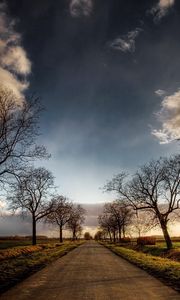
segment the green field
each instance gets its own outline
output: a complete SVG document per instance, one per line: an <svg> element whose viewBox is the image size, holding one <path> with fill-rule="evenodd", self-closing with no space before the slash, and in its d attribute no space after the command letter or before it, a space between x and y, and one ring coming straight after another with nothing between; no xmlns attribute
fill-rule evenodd
<svg viewBox="0 0 180 300"><path fill-rule="evenodd" d="M32 245L32 243L31 239L27 239L23 238L25 239L21 238L23 239L0 239L0 249L4 249L11 248L19 246L25 246ZM55 243L57 243L60 241L57 239L37 239L37 244Z"/></svg>
<svg viewBox="0 0 180 300"><path fill-rule="evenodd" d="M168 251L164 242L157 242L156 245L152 246L147 245L147 246L140 247L134 250L142 251L141 252L155 256L159 256L164 257L171 258L175 260L180 261L180 242L174 242L173 245L173 249L172 249Z"/></svg>
<svg viewBox="0 0 180 300"><path fill-rule="evenodd" d="M159 256L165 258L170 258L177 261L180 261L180 241L174 241L173 243L173 247L171 250L167 250L167 249L166 245L164 241L157 241L155 245L149 245L141 246L136 244L136 242L124 244L122 243L117 243L117 245L140 252L154 256Z"/></svg>

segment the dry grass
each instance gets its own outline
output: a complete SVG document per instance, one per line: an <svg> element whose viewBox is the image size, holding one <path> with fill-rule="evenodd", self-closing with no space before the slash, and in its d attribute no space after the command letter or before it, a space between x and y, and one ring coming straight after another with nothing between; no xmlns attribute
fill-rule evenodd
<svg viewBox="0 0 180 300"><path fill-rule="evenodd" d="M3 260L17 257L21 255L29 254L34 252L39 251L43 249L42 246L38 245L36 246L31 246L17 247L4 250L0 250L0 263Z"/></svg>

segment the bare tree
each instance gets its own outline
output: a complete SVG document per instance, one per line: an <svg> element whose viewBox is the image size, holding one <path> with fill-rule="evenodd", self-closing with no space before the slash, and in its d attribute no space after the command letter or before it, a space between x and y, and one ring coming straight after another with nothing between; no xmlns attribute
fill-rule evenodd
<svg viewBox="0 0 180 300"><path fill-rule="evenodd" d="M172 249L172 242L168 230L168 223L169 223L171 214L175 211L179 210L180 206L180 155L176 155L169 158L161 158L155 161L152 161L148 164L143 166L133 177L129 182L124 183L125 175L126 174L122 173L113 178L105 187L107 191L117 191L119 195L122 199L126 198L135 210L150 210L154 215L162 229L163 233L166 243L168 249Z"/></svg>
<svg viewBox="0 0 180 300"><path fill-rule="evenodd" d="M48 200L51 195L50 191L54 188L54 179L51 172L43 168L31 168L20 173L18 177L16 182L11 185L11 195L8 197L10 201L10 207L14 210L21 209L22 213L27 212L31 214L32 218L32 244L35 245L36 243L36 223L43 218L50 214L54 208L54 202Z"/></svg>
<svg viewBox="0 0 180 300"><path fill-rule="evenodd" d="M84 234L84 238L85 240L89 240L93 238L92 237L89 232L85 232Z"/></svg>
<svg viewBox="0 0 180 300"><path fill-rule="evenodd" d="M126 227L130 224L130 221L132 217L132 210L129 206L126 201L122 201L116 200L111 203L108 203L104 205L104 210L102 215L100 215L98 219L99 221L100 228L107 231L111 240L112 240L112 236L113 234L113 239L115 243L116 237L117 234L118 236L118 240L120 241L123 235L124 238L125 236Z"/></svg>
<svg viewBox="0 0 180 300"><path fill-rule="evenodd" d="M104 236L104 232L100 230L99 230L95 233L94 238L96 240L102 240Z"/></svg>
<svg viewBox="0 0 180 300"><path fill-rule="evenodd" d="M38 158L46 157L48 156L45 147L36 145L36 138L38 135L38 122L39 116L42 110L42 106L41 106L38 98L32 97L31 99L18 101L18 100L11 90L1 87L0 88L0 182L4 183L6 175L15 173L21 169L23 169L22 165L26 165L28 161Z"/></svg>
<svg viewBox="0 0 180 300"><path fill-rule="evenodd" d="M140 237L148 232L152 229L156 227L158 224L157 225L157 220L154 216L151 211L136 211L138 212L134 213L131 223L131 228L133 233L134 233L139 237Z"/></svg>
<svg viewBox="0 0 180 300"><path fill-rule="evenodd" d="M71 212L71 214L67 224L67 228L72 232L72 236L73 240L77 239L78 237L78 235L80 235L82 231L82 224L84 223L85 219L85 209L80 205L73 205Z"/></svg>
<svg viewBox="0 0 180 300"><path fill-rule="evenodd" d="M116 220L115 220L114 216L111 215L108 211L107 204L105 204L103 213L102 214L98 216L98 221L100 229L105 233L105 235L109 236L110 241L112 241L112 239L115 243L116 239L116 234L118 229Z"/></svg>
<svg viewBox="0 0 180 300"><path fill-rule="evenodd" d="M119 241L122 237L122 234L124 238L125 236L126 227L129 225L132 215L132 210L129 206L126 201L122 201L116 200L109 205L109 211L116 221L116 222L118 229L118 235Z"/></svg>
<svg viewBox="0 0 180 300"><path fill-rule="evenodd" d="M58 196L54 198L54 207L53 211L49 214L47 216L46 221L53 224L57 225L59 228L59 237L61 244L63 241L63 229L64 227L70 219L72 212L73 206L71 202L69 202L67 198L63 196Z"/></svg>

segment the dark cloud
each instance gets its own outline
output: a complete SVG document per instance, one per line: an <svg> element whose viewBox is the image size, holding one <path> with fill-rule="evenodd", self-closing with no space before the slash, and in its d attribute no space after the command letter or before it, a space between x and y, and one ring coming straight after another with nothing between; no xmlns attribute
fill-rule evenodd
<svg viewBox="0 0 180 300"><path fill-rule="evenodd" d="M31 217L29 216L25 216L23 217L19 215L15 215L5 214L0 217L0 236L6 236L21 235L25 236L27 235L31 235L32 231L32 226ZM96 230L96 229L98 225L98 219L97 219L99 214L102 213L103 208L103 204L83 204L82 206L85 208L86 212L86 217L84 225L88 230L92 230L92 231ZM53 236L58 236L59 232L57 227L50 225L42 223L44 222L40 222L38 223L37 224L37 234L42 235L46 235L50 237ZM66 234L68 234L67 231Z"/></svg>

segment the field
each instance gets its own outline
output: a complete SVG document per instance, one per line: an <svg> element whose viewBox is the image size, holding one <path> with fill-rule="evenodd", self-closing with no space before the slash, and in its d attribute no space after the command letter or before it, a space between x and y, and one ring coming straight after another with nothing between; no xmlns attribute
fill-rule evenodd
<svg viewBox="0 0 180 300"><path fill-rule="evenodd" d="M173 249L168 251L165 246L165 242L160 241L155 244L157 245L149 246L138 246L133 243L126 244L121 244L115 243L117 244L106 242L100 242L105 246L118 255L124 258L134 264L145 270L151 274L157 277L163 281L167 284L180 291L180 241L174 241L173 245Z"/></svg>
<svg viewBox="0 0 180 300"><path fill-rule="evenodd" d="M16 238L4 239L0 238L0 250L3 249L11 248L19 246L27 246L32 245L32 242L30 238L24 238L14 237ZM59 239L55 239L41 238L42 239L37 239L37 244L41 244L54 243L58 243L59 241Z"/></svg>
<svg viewBox="0 0 180 300"><path fill-rule="evenodd" d="M39 240L36 246L30 245L30 241L22 240L4 240L0 242L1 247L0 254L0 293L6 290L10 287L37 271L41 269L48 264L54 260L59 258L66 254L83 243L83 241L75 241L77 242L66 241L63 243L58 243L57 240L49 240Z"/></svg>

